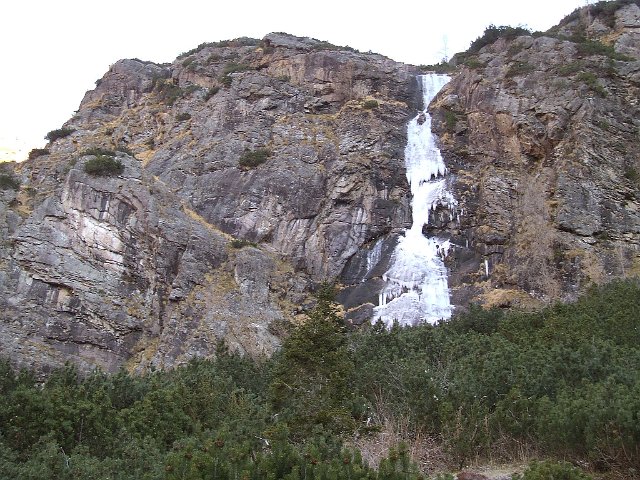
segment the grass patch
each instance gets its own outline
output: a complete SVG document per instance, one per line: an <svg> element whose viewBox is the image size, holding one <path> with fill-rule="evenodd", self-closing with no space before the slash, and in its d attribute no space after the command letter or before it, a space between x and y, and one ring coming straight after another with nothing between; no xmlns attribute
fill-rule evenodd
<svg viewBox="0 0 640 480"><path fill-rule="evenodd" d="M261 148L251 151L248 150L243 153L239 160L240 167L246 170L255 168L260 165L267 161L271 154L270 150L264 148Z"/></svg>

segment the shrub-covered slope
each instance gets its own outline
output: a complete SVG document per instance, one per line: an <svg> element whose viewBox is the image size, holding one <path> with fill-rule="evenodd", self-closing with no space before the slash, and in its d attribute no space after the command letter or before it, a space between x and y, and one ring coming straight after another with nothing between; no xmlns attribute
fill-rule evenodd
<svg viewBox="0 0 640 480"><path fill-rule="evenodd" d="M640 464L640 284L628 280L592 290L576 304L553 306L535 314L477 310L441 325L348 332L336 316L326 288L308 321L291 332L279 353L261 364L225 351L221 344L216 361L196 361L171 371L132 376L123 371L112 376L96 373L80 379L72 366L53 373L41 387L28 372L15 372L4 362L0 379L0 476L19 478L145 478L325 478L417 478L417 471L455 470L474 460L520 460L537 456L575 461L599 474L611 471L630 475ZM378 474L362 462L382 459L371 455L371 446L392 435L406 443L380 463ZM537 466L528 478L536 478L533 473L569 468Z"/></svg>

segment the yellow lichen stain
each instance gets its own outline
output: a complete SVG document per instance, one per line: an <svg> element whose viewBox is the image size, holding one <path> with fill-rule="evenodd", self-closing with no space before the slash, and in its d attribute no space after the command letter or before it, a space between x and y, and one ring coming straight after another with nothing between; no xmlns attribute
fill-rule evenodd
<svg viewBox="0 0 640 480"><path fill-rule="evenodd" d="M636 277L640 277L640 253L637 253L632 260L630 268L626 272L628 276Z"/></svg>
<svg viewBox="0 0 640 480"><path fill-rule="evenodd" d="M143 168L144 167L146 167L149 163L156 151L156 150L152 149L148 149L150 150L143 151L136 154L136 158L142 161Z"/></svg>
<svg viewBox="0 0 640 480"><path fill-rule="evenodd" d="M157 353L160 342L160 338L158 337L150 338L143 336L131 350L135 353L125 362L124 367L129 374L134 374L140 371L141 368L145 369L150 362Z"/></svg>
<svg viewBox="0 0 640 480"><path fill-rule="evenodd" d="M30 191L26 188L21 188L16 196L16 205L11 207L11 208L23 218L30 216L33 211L33 195L30 195Z"/></svg>
<svg viewBox="0 0 640 480"><path fill-rule="evenodd" d="M536 299L523 291L514 289L509 289L495 288L488 291L481 295L480 297L483 307L487 308L500 307L515 307L529 310L541 307L543 304L540 300Z"/></svg>
<svg viewBox="0 0 640 480"><path fill-rule="evenodd" d="M565 252L565 257L569 259L576 259L580 262L581 269L586 278L587 281L592 283L599 284L606 280L607 276L599 258L592 252L584 249L576 248Z"/></svg>
<svg viewBox="0 0 640 480"><path fill-rule="evenodd" d="M205 226L207 229L223 236L229 241L233 239L234 237L224 232L209 222L195 211L188 207L183 203L182 208L183 212L190 218Z"/></svg>

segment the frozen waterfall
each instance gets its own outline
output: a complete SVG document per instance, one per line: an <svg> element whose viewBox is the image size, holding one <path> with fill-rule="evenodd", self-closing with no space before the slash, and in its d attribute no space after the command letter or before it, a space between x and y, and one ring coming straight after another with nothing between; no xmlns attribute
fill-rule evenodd
<svg viewBox="0 0 640 480"><path fill-rule="evenodd" d="M426 107L450 78L444 75L429 74L418 76L418 80L421 84L425 109L409 122L405 155L406 172L412 195L412 225L399 240L392 257L390 267L382 277L386 284L379 296L379 304L374 310L373 322L380 319L389 327L396 320L402 325L409 325L423 322L434 323L439 320L450 318L452 310L450 302L446 268L443 260L451 246L448 240L435 237L428 238L423 235L423 225L428 225L438 206L449 209L453 218L456 201L446 186L446 168L431 131L431 119Z"/></svg>

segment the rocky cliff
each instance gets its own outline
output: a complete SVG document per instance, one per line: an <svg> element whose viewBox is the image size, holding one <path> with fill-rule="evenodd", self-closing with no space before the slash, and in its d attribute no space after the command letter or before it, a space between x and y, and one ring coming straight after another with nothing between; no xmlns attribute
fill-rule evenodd
<svg viewBox="0 0 640 480"><path fill-rule="evenodd" d="M110 372L122 366L135 370L176 365L196 356L212 356L219 341L253 356L273 353L286 326L312 304L311 293L321 281L338 281L347 320L357 324L369 319L397 236L410 222L410 199L403 161L407 121L420 109L416 67L305 38L273 33L262 40L243 39L202 45L164 66L132 59L114 64L46 148L10 172L22 186L1 190L0 333L2 352L20 363L46 368L71 360L86 370L97 366ZM554 300L570 300L590 284L640 271L640 158L639 153L640 9L635 2L616 2L615 8L578 11L545 34L501 35L457 58L451 81L430 107L458 204L457 211L436 212L437 221L425 233L447 236L455 246L447 258L453 303L527 307ZM98 161L119 166L111 175L91 175L86 168Z"/></svg>
<svg viewBox="0 0 640 480"><path fill-rule="evenodd" d="M450 260L455 303L462 304L471 296L487 305L528 305L555 300L572 300L590 284L640 272L640 21L640 2L620 1L599 4L576 11L547 33L511 37L507 35L475 51L458 56L459 68L432 107L444 156L456 176L455 189L462 213L460 225L450 229L453 234L460 232L473 251L460 250Z"/></svg>
<svg viewBox="0 0 640 480"><path fill-rule="evenodd" d="M84 98L76 115L50 137L54 139L38 157L14 167L23 184L18 191L4 190L0 215L3 236L0 287L2 291L1 352L21 363L44 367L72 360L87 369L97 366L104 369L162 367L213 354L221 339L230 347L255 356L273 353L281 330L310 304L310 294L319 282L335 280L348 260L365 244L408 221L409 201L403 167L405 124L417 107L416 69L374 54L363 54L314 40L273 33L261 41L246 39L202 45L166 66L131 59L117 62ZM88 175L88 161L121 165L115 175Z"/></svg>

